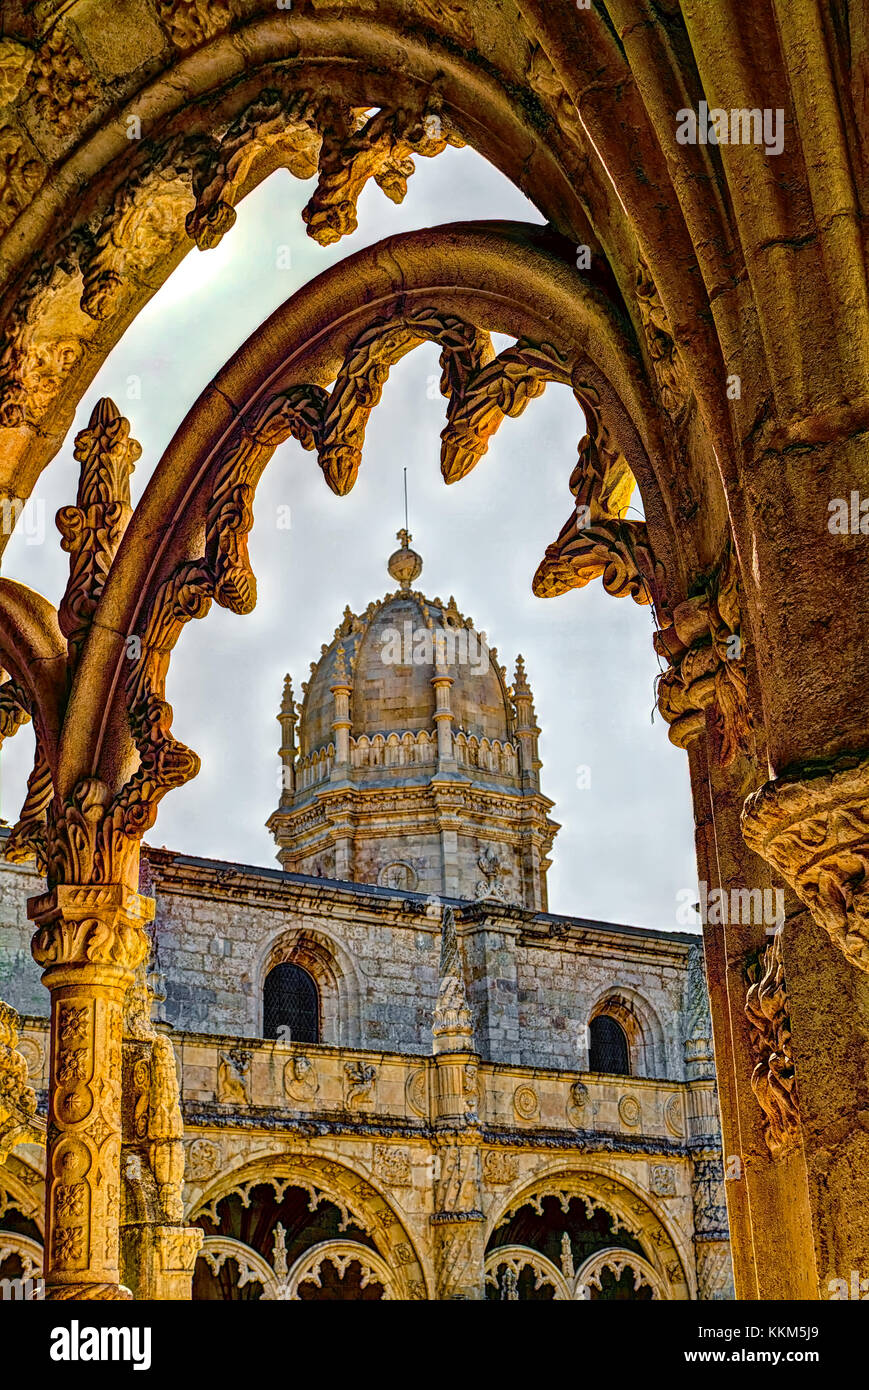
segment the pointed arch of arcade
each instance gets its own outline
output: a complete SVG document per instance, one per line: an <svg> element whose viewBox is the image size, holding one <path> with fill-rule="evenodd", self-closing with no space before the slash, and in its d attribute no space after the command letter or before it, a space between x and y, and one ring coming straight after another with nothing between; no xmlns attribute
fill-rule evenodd
<svg viewBox="0 0 869 1390"><path fill-rule="evenodd" d="M567 1169L557 1160L531 1180L520 1180L489 1215L486 1230L486 1248L500 1225L523 1206L538 1204L547 1196L554 1196L564 1204L574 1197L604 1211L614 1219L615 1230L625 1229L640 1243L646 1261L654 1272L656 1293L663 1299L684 1300L696 1297L696 1278L690 1244L660 1209L660 1205L631 1180L584 1158L580 1168Z"/></svg>
<svg viewBox="0 0 869 1390"><path fill-rule="evenodd" d="M270 1185L277 1194L292 1186L307 1190L312 1203L325 1199L337 1206L344 1216L365 1231L374 1241L378 1268L384 1263L389 1272L389 1296L402 1300L425 1300L431 1297L431 1276L404 1221L369 1173L348 1163L343 1156L340 1162L330 1156L307 1153L303 1155L277 1154L242 1161L192 1197L186 1217L192 1221L205 1214L215 1215L220 1200L235 1193L247 1204L252 1190L261 1184ZM299 1270L306 1265L307 1251L299 1262ZM358 1247L362 1254L369 1253L363 1245ZM274 1270L268 1269L273 1283Z"/></svg>
<svg viewBox="0 0 869 1390"><path fill-rule="evenodd" d="M525 282L550 306L552 282L575 293L582 310L539 314L531 342L573 355L585 345L583 314L594 298L629 350L614 374L600 334L593 345L602 395L582 395L596 451L609 448L598 426L611 430L643 494L653 563L643 562L605 504L590 516L620 553L610 569L567 527L538 589L551 595L579 572L651 597L661 564L673 622L659 621L660 707L690 762L701 882L728 892L789 884L787 928L771 943L758 922L730 921L704 933L726 1146L744 1175L728 1196L740 1297L823 1297L844 1247L850 1268L869 1265L869 1140L858 1116L867 1073L865 973L869 967L869 743L863 690L869 628L862 533L829 527L830 505L869 490L867 355L869 308L861 227L868 208L861 7L838 19L817 1L759 0L746 27L737 0L677 0L664 19L639 0L598 0L588 9L533 0L391 0L374 15L322 0L276 13L270 0L206 4L148 6L153 59L120 72L101 35L124 27L74 4L46 20L16 3L4 33L4 179L0 257L2 491L14 501L27 497L106 352L193 243L208 249L231 227L237 201L278 166L320 181L306 215L310 233L325 244L354 229L356 199L369 177L400 201L413 160L465 139L524 190L563 240L545 276L531 273L541 231L519 233L505 304ZM97 490L64 522L81 598L57 619L8 580L0 597L0 650L6 671L0 733L34 718L38 759L11 849L41 855L51 892L35 909L35 957L55 974L86 958L108 1015L117 1015L126 977L146 949L132 843L149 825L158 796L194 773L196 758L168 735L171 713L159 695L178 623L203 613L212 595L242 611L253 594L232 554L250 497L234 488L235 529L204 514L209 468L239 422L241 361L198 408L211 454L199 483L177 455L190 494L173 489L164 470L134 533L149 557L141 601L153 603L153 581L174 545L201 558L208 533L215 548L168 597L177 615L149 634L150 670L123 671L119 645L141 636L128 544L120 569L103 584L120 536ZM780 117L781 141L680 142L678 117L706 104ZM394 251L389 243L367 263L346 317L381 294ZM335 349L319 339L306 383L326 389L350 340L335 320ZM123 462L124 431L104 409L86 447ZM113 1297L118 1275L113 1255L78 1267L79 1285ZM352 481L353 449L320 457L336 491ZM96 1023L95 1075L112 1073L110 1034ZM315 391L294 422L302 435L319 419ZM471 322L469 286L453 283L456 316ZM616 505L626 477L604 469ZM79 1115L77 1134L87 1148L88 1116Z"/></svg>

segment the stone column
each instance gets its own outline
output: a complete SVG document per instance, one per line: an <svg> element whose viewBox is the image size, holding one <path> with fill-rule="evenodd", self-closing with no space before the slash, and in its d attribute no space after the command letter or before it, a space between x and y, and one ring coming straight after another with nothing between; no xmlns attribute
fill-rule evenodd
<svg viewBox="0 0 869 1390"><path fill-rule="evenodd" d="M688 1085L687 1104L688 1141L692 1167L691 1185L694 1222L694 1242L698 1300L733 1300L734 1292L721 1153L721 1127L719 1121L712 1044L712 1029L708 1006L702 941L691 951L687 1001L688 1025L685 1047L685 1066Z"/></svg>
<svg viewBox="0 0 869 1390"><path fill-rule="evenodd" d="M481 1300L485 1298L481 1147L479 1125L479 1059L474 1046L474 1017L468 1001L462 953L452 908L443 912L439 991L433 1019L433 1049L436 1063L434 1117L438 1137L436 1141L433 1226L438 1300Z"/></svg>
<svg viewBox="0 0 869 1390"><path fill-rule="evenodd" d="M122 884L57 887L46 895L28 900L29 917L37 924L31 948L51 997L51 1060L47 1141L45 1275L47 1299L124 1299L132 1295L120 1285L119 1236L123 1009L126 992L150 945L143 924L154 916L154 903Z"/></svg>
<svg viewBox="0 0 869 1390"><path fill-rule="evenodd" d="M738 756L725 768L710 756L705 736L692 747L691 767L695 806L708 805L710 819L698 831L698 863L709 894L722 888L726 895L728 921L715 920L711 911L703 928L724 1134L724 1166L736 1290L739 1299L805 1300L817 1297L811 1214L798 1122L776 1100L778 1077L769 1070L791 1065L789 1040L774 977L773 957L781 942L766 922L733 920L732 908L745 890L773 890L775 886L768 865L748 849L741 834L740 814L746 788L757 774L753 764ZM759 1006L752 1010L749 993L753 983L764 990Z"/></svg>
<svg viewBox="0 0 869 1390"><path fill-rule="evenodd" d="M344 647L339 647L337 655L337 665L335 682L330 688L335 704L332 726L335 748L335 762L332 775L333 779L337 776L343 780L349 772L350 760L350 698L352 686L346 664Z"/></svg>
<svg viewBox="0 0 869 1390"><path fill-rule="evenodd" d="M438 756L438 771L451 770L455 767L452 728L453 716L450 704L450 689L454 682L444 667L437 665L435 676L430 680L435 692L436 705L434 716L437 732Z"/></svg>

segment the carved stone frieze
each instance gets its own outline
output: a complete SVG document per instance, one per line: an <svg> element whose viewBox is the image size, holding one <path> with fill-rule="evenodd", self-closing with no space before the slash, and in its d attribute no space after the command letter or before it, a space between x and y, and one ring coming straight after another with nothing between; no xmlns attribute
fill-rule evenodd
<svg viewBox="0 0 869 1390"><path fill-rule="evenodd" d="M192 154L183 140L175 140L167 144L149 147L133 175L121 185L103 221L93 245L82 257L83 288L80 304L85 313L97 320L108 319L123 308L129 299L182 242L186 216L192 204Z"/></svg>
<svg viewBox="0 0 869 1390"><path fill-rule="evenodd" d="M347 1109L373 1104L377 1073L375 1065L358 1062L347 1062L345 1066L345 1091L344 1102Z"/></svg>
<svg viewBox="0 0 869 1390"><path fill-rule="evenodd" d="M34 94L35 108L44 125L65 134L87 119L99 99L99 91L92 74L62 23L52 27L34 53L27 81L27 91Z"/></svg>
<svg viewBox="0 0 869 1390"><path fill-rule="evenodd" d="M742 830L747 844L785 878L849 961L861 970L869 971L869 755L840 758L838 763L770 781L747 799L742 814Z"/></svg>
<svg viewBox="0 0 869 1390"><path fill-rule="evenodd" d="M0 42L0 107L9 105L13 102L24 85L33 63L34 51L22 43L10 38L2 38Z"/></svg>
<svg viewBox="0 0 869 1390"><path fill-rule="evenodd" d="M0 130L0 231L4 231L13 222L20 211L27 206L45 179L46 166L20 132L12 126L2 126Z"/></svg>
<svg viewBox="0 0 869 1390"><path fill-rule="evenodd" d="M219 1103L247 1106L251 1103L250 1086L250 1074L251 1056L249 1051L241 1048L231 1048L221 1054L218 1068L216 1097Z"/></svg>
<svg viewBox="0 0 869 1390"><path fill-rule="evenodd" d="M412 1183L412 1170L410 1152L407 1148L381 1144L376 1146L374 1152L374 1173L379 1180L390 1187L409 1187Z"/></svg>
<svg viewBox="0 0 869 1390"><path fill-rule="evenodd" d="M745 1006L756 1063L751 1079L752 1089L763 1112L765 1139L772 1155L776 1157L786 1152L797 1142L800 1129L796 1076L792 1052L787 990L781 951L781 936L778 932L769 944L747 968L747 977L750 983Z"/></svg>
<svg viewBox="0 0 869 1390"><path fill-rule="evenodd" d="M442 27L466 44L472 44L474 36L470 3L458 3L454 0L414 0L414 13Z"/></svg>
<svg viewBox="0 0 869 1390"><path fill-rule="evenodd" d="M79 229L70 234L51 256L38 264L30 274L4 324L4 340L0 357L0 427L13 428L26 424L38 424L61 390L70 372L80 360L85 350L80 334L70 312L70 299L79 297L79 258L90 243L88 234Z"/></svg>

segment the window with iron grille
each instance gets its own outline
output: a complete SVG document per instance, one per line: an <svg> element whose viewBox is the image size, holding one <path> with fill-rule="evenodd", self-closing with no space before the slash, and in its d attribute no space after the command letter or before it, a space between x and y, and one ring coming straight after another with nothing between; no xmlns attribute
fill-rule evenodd
<svg viewBox="0 0 869 1390"><path fill-rule="evenodd" d="M285 1041L319 1043L319 996L316 984L308 972L294 963L285 962L277 965L268 973L264 985L264 1037Z"/></svg>
<svg viewBox="0 0 869 1390"><path fill-rule="evenodd" d="M589 1067L591 1071L616 1075L630 1075L630 1060L628 1042L625 1032L616 1020L606 1015L601 1015L592 1020L590 1027L590 1046Z"/></svg>

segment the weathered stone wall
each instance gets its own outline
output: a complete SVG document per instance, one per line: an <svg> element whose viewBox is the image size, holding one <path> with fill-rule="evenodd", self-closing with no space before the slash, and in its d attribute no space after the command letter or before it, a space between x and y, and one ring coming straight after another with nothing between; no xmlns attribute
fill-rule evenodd
<svg viewBox="0 0 869 1390"><path fill-rule="evenodd" d="M276 958L295 958L318 979L323 1006L324 1043L430 1054L432 1015L437 994L440 931L439 904L416 895L372 887L342 888L325 880L294 878L277 871L227 865L152 850L143 872L143 888L155 894L158 965L165 981L165 1019L178 1029L245 1038L261 1037L262 980ZM481 904L459 919L469 996L476 1015L477 1045L483 1056L508 1065L587 1070L587 1022L604 997L617 996L638 1018L632 1061L636 1075L684 1079L682 1003L687 965L687 939L570 924L570 919L539 918ZM0 995L23 1015L47 1015L49 1000L30 952L25 898L41 890L40 878L24 867L3 864L0 875Z"/></svg>

